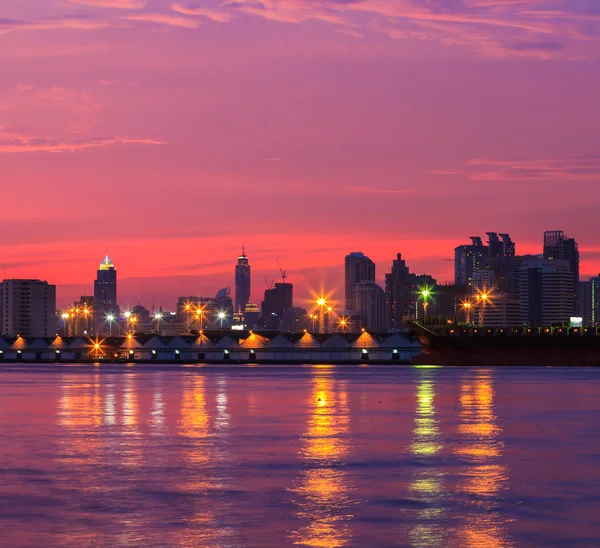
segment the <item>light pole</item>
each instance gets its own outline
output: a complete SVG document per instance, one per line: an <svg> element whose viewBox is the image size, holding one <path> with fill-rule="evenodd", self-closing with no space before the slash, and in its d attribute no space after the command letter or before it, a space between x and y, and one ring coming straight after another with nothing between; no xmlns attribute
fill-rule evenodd
<svg viewBox="0 0 600 548"><path fill-rule="evenodd" d="M114 317L112 314L108 314L106 317L106 321L108 322L109 326L109 337L112 337L112 324L115 318Z"/></svg>
<svg viewBox="0 0 600 548"><path fill-rule="evenodd" d="M157 335L160 335L160 322L163 316L160 312L154 315L154 318L156 322L157 326Z"/></svg>
<svg viewBox="0 0 600 548"><path fill-rule="evenodd" d="M426 286L422 288L420 288L420 297L422 298L423 302L423 310L424 314L423 318L425 322L427 315L428 299L430 298L432 293L430 288Z"/></svg>
<svg viewBox="0 0 600 548"><path fill-rule="evenodd" d="M222 311L218 313L218 318L220 321L220 326L222 330L223 328L223 321L226 317L226 316L225 312Z"/></svg>
<svg viewBox="0 0 600 548"><path fill-rule="evenodd" d="M473 306L471 302L463 302L462 305L464 312L465 310L466 319L466 323L469 324L471 323L471 314L472 306Z"/></svg>
<svg viewBox="0 0 600 548"><path fill-rule="evenodd" d="M319 333L322 334L324 333L324 309L326 305L326 300L323 298L319 298L316 303L319 307Z"/></svg>

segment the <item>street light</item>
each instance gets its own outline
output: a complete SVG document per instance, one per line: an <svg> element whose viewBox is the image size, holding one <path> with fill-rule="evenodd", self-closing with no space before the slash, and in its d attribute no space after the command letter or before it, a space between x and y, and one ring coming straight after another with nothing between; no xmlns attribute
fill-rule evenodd
<svg viewBox="0 0 600 548"><path fill-rule="evenodd" d="M109 326L109 337L113 336L112 335L112 324L115 319L114 315L110 314L109 313L106 317L106 321L108 322Z"/></svg>
<svg viewBox="0 0 600 548"><path fill-rule="evenodd" d="M222 330L223 327L223 321L226 317L226 313L224 311L220 311L217 316L220 321L220 326Z"/></svg>
<svg viewBox="0 0 600 548"><path fill-rule="evenodd" d="M432 290L427 286L421 288L419 288L420 296L421 297L423 301L424 319L424 321L427 316L428 299L433 296L432 295Z"/></svg>
<svg viewBox="0 0 600 548"><path fill-rule="evenodd" d="M163 315L159 312L154 315L154 318L157 324L157 334L160 335L160 322L163 317Z"/></svg>

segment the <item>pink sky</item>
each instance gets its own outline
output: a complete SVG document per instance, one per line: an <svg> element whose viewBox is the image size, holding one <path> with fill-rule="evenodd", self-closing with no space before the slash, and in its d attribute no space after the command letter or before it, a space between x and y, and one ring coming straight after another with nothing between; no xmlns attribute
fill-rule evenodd
<svg viewBox="0 0 600 548"><path fill-rule="evenodd" d="M583 277L600 273L600 240L594 227L600 202L600 7L597 0L353 0L258 0L178 2L159 0L21 0L0 6L0 173L2 201L0 263L6 277L36 277L58 284L60 306L90 291L97 266L107 250L119 268L121 303L172 306L177 295L212 295L220 287L233 285L233 265L244 241L254 269L252 300L260 302L266 279L278 279L277 258L298 287L298 305L309 287L340 288L344 254L360 249L377 262L380 279L400 251L414 271L431 273L441 281L451 280L453 247L487 231L510 232L520 252L540 252L543 230L561 229L581 241Z"/></svg>

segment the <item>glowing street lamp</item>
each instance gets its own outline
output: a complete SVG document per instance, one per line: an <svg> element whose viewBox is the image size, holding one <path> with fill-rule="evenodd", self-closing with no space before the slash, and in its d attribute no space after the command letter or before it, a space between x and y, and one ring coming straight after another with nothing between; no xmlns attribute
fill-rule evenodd
<svg viewBox="0 0 600 548"><path fill-rule="evenodd" d="M321 297L316 300L316 303L319 307L319 334L323 334L325 330L325 324L324 319L325 307L327 304L326 298Z"/></svg>
<svg viewBox="0 0 600 548"><path fill-rule="evenodd" d="M115 319L114 315L110 314L109 313L106 317L106 321L108 322L109 326L109 337L112 336L112 323L113 323Z"/></svg>
<svg viewBox="0 0 600 548"><path fill-rule="evenodd" d="M162 320L163 316L163 314L159 312L154 315L154 320L156 321L157 325L157 334L160 335L160 321Z"/></svg>
<svg viewBox="0 0 600 548"><path fill-rule="evenodd" d="M467 301L462 303L462 307L465 312L466 316L466 322L470 324L471 312L473 305L472 303Z"/></svg>
<svg viewBox="0 0 600 548"><path fill-rule="evenodd" d="M226 313L224 311L220 311L217 316L220 322L220 326L222 330L223 327L223 322L226 317Z"/></svg>
<svg viewBox="0 0 600 548"><path fill-rule="evenodd" d="M424 286L426 287L419 288L419 293L420 297L423 301L424 320L427 316L427 313L428 301L432 296L432 291L428 286Z"/></svg>

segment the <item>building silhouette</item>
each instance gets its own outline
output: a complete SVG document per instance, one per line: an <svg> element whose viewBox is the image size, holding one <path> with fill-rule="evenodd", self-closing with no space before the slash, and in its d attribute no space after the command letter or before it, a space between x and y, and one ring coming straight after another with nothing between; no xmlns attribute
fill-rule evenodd
<svg viewBox="0 0 600 548"><path fill-rule="evenodd" d="M573 283L574 275L567 260L531 258L523 261L520 271L520 316L522 325L534 327L545 327L568 324L573 315L574 305Z"/></svg>
<svg viewBox="0 0 600 548"><path fill-rule="evenodd" d="M396 330L404 328L403 318L409 315L409 306L411 302L411 288L412 282L408 267L399 252L397 258L393 261L391 272L385 275L385 288L387 307L388 320L390 329Z"/></svg>
<svg viewBox="0 0 600 548"><path fill-rule="evenodd" d="M285 311L293 307L293 284L287 283L275 283L273 287L265 289L264 299L262 306L262 316L265 328L276 330L280 329Z"/></svg>
<svg viewBox="0 0 600 548"><path fill-rule="evenodd" d="M235 310L243 312L250 300L251 290L251 269L248 258L245 253L245 249L243 246L241 255L238 258L238 262L235 269Z"/></svg>
<svg viewBox="0 0 600 548"><path fill-rule="evenodd" d="M475 273L479 270L483 268L485 258L489 256L489 247L484 245L481 237L471 237L472 243L468 245L461 245L455 248L455 256L454 260L455 272L455 284L465 286L468 294L473 295L473 282Z"/></svg>
<svg viewBox="0 0 600 548"><path fill-rule="evenodd" d="M119 316L119 309L117 301L117 270L107 254L99 266L94 284L94 314L97 334L108 334L110 329L106 320L107 316L112 315L116 321Z"/></svg>
<svg viewBox="0 0 600 548"><path fill-rule="evenodd" d="M356 304L353 300L355 286L359 283L364 282L375 282L375 263L361 252L352 252L345 257L345 311L356 310Z"/></svg>
<svg viewBox="0 0 600 548"><path fill-rule="evenodd" d="M362 328L379 333L388 332L386 293L374 280L358 282L354 287L353 296L354 309L359 317L359 328Z"/></svg>
<svg viewBox="0 0 600 548"><path fill-rule="evenodd" d="M19 335L23 337L46 337L55 336L57 332L56 301L56 286L49 284L45 281L30 279L11 279L3 281L0 285L0 331L3 335L12 336Z"/></svg>
<svg viewBox="0 0 600 548"><path fill-rule="evenodd" d="M600 325L600 274L596 277L592 277L590 280L580 282L578 294L580 307L580 316L582 319L584 326L593 327Z"/></svg>
<svg viewBox="0 0 600 548"><path fill-rule="evenodd" d="M573 308L570 315L576 315L578 307L578 298L577 294L580 280L580 271L579 266L580 258L578 244L575 239L566 237L563 231L546 231L544 234L544 248L543 253L544 259L551 260L563 260L567 262L570 270L573 274L573 286L571 290L573 297Z"/></svg>

